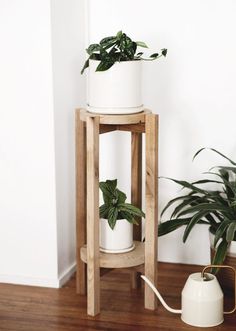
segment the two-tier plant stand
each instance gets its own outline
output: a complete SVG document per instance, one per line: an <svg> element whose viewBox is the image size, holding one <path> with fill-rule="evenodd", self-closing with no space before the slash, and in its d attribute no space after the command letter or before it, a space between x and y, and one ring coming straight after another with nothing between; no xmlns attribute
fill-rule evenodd
<svg viewBox="0 0 236 331"><path fill-rule="evenodd" d="M157 278L157 232L158 218L157 214L158 186L158 115L152 114L148 109L140 113L125 115L103 115L90 113L80 108L76 112L76 188L77 252L77 271L76 280L77 294L87 294L87 314L95 317L100 311L100 277L107 268L132 268L131 277L131 286L135 288L140 285L139 273L143 270L146 276L156 284ZM145 133L145 165L146 177L145 192L146 208L145 241L142 243L141 226L134 226L135 249L127 253L116 254L100 253L99 248L99 135L116 130L131 132L131 202L141 209L142 193L142 134ZM156 298L151 289L145 285L145 308L153 310L156 308Z"/></svg>

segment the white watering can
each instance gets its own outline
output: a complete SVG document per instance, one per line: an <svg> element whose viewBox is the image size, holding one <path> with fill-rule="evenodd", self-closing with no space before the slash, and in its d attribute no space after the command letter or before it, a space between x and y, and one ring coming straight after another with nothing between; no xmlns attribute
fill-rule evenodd
<svg viewBox="0 0 236 331"><path fill-rule="evenodd" d="M202 327L212 327L221 324L224 319L224 314L230 314L236 311L236 286L235 289L235 306L231 311L223 312L223 293L217 279L214 275L204 272L209 268L230 268L234 273L235 287L236 285L236 271L233 267L220 265L209 265L204 268L201 273L194 273L189 276L182 291L181 302L182 300L182 310L171 309L166 303L159 292L148 278L142 275L141 276L148 285L149 285L165 308L172 313L181 314L181 319L186 323L193 326Z"/></svg>

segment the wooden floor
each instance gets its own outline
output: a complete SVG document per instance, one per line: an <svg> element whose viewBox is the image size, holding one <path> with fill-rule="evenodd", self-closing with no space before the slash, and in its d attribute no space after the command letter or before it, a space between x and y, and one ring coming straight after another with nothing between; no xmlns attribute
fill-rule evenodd
<svg viewBox="0 0 236 331"><path fill-rule="evenodd" d="M143 308L143 289L131 291L129 285L129 274L116 270L107 274L102 277L101 292L101 306L102 310L101 314L94 318L86 316L86 297L75 295L75 278L72 278L62 289L51 289L35 287L0 284L0 331L65 331L96 330L117 330L146 331L157 330L161 331L208 330L224 330L231 331L236 330L236 314L225 316L225 322L220 326L213 328L194 328L183 323L180 319L179 315L171 314L159 305L157 312L148 311ZM191 266L159 263L159 287L163 295L168 303L175 308L180 308L180 294L183 286L189 273L195 272L201 269L197 266ZM233 298L226 297L227 303L233 305Z"/></svg>

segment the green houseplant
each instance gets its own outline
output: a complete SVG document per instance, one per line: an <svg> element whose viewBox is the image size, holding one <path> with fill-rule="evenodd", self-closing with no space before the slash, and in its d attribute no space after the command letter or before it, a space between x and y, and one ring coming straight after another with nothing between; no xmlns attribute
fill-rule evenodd
<svg viewBox="0 0 236 331"><path fill-rule="evenodd" d="M126 34L120 31L116 35L103 38L100 42L91 44L86 50L88 56L81 71L81 75L89 67L87 85L88 83L87 107L90 112L109 114L120 114L135 113L143 110L141 95L141 66L142 60L148 61L152 61L167 55L167 49L163 49L158 53L152 53L149 57L145 57L143 52L138 50L138 47L149 48L144 42L138 41L134 41Z"/></svg>
<svg viewBox="0 0 236 331"><path fill-rule="evenodd" d="M140 41L134 41L124 33L120 31L114 36L109 36L104 38L98 43L89 45L89 46L86 50L88 57L80 73L83 74L85 69L89 67L89 60L95 60L99 61L95 71L105 71L112 67L115 63L115 62L139 60L144 60L151 61L161 57L167 55L167 49L161 49L160 53L155 53L151 54L149 58L143 57L143 52L138 52L137 49L138 47L147 48L149 47L144 42Z"/></svg>
<svg viewBox="0 0 236 331"><path fill-rule="evenodd" d="M207 177L191 183L183 180L169 179L186 189L185 194L177 197L169 201L161 213L161 217L169 207L177 203L171 215L170 220L164 222L159 225L159 236L169 233L184 225L186 226L183 237L183 242L186 241L191 231L196 224L205 224L210 225L210 231L214 236L214 240L213 244L214 248L213 264L222 264L226 258L227 252L231 244L235 244L236 236L236 163L220 152L214 149L210 148L211 151L218 154L230 163L226 166L215 166L205 173ZM209 184L214 185L214 190L204 187ZM202 148L195 154L193 159L205 149L206 148ZM213 270L215 273L217 270Z"/></svg>
<svg viewBox="0 0 236 331"><path fill-rule="evenodd" d="M100 182L99 186L102 192L103 196L104 203L100 206L99 210L100 216L100 247L102 251L109 252L117 252L117 253L131 250L133 247L133 224L137 224L137 219L145 216L143 211L129 203L125 202L127 198L125 193L121 191L117 188L117 179L113 180L107 180L104 182Z"/></svg>

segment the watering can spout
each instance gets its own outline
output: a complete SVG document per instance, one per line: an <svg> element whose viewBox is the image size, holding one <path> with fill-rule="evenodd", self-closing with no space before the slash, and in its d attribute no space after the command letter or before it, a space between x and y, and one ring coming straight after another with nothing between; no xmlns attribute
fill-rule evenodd
<svg viewBox="0 0 236 331"><path fill-rule="evenodd" d="M146 276L142 275L141 276L141 277L153 291L161 303L169 312L177 314L181 314L182 312L182 310L177 310L172 308L168 306L159 292L153 284Z"/></svg>

